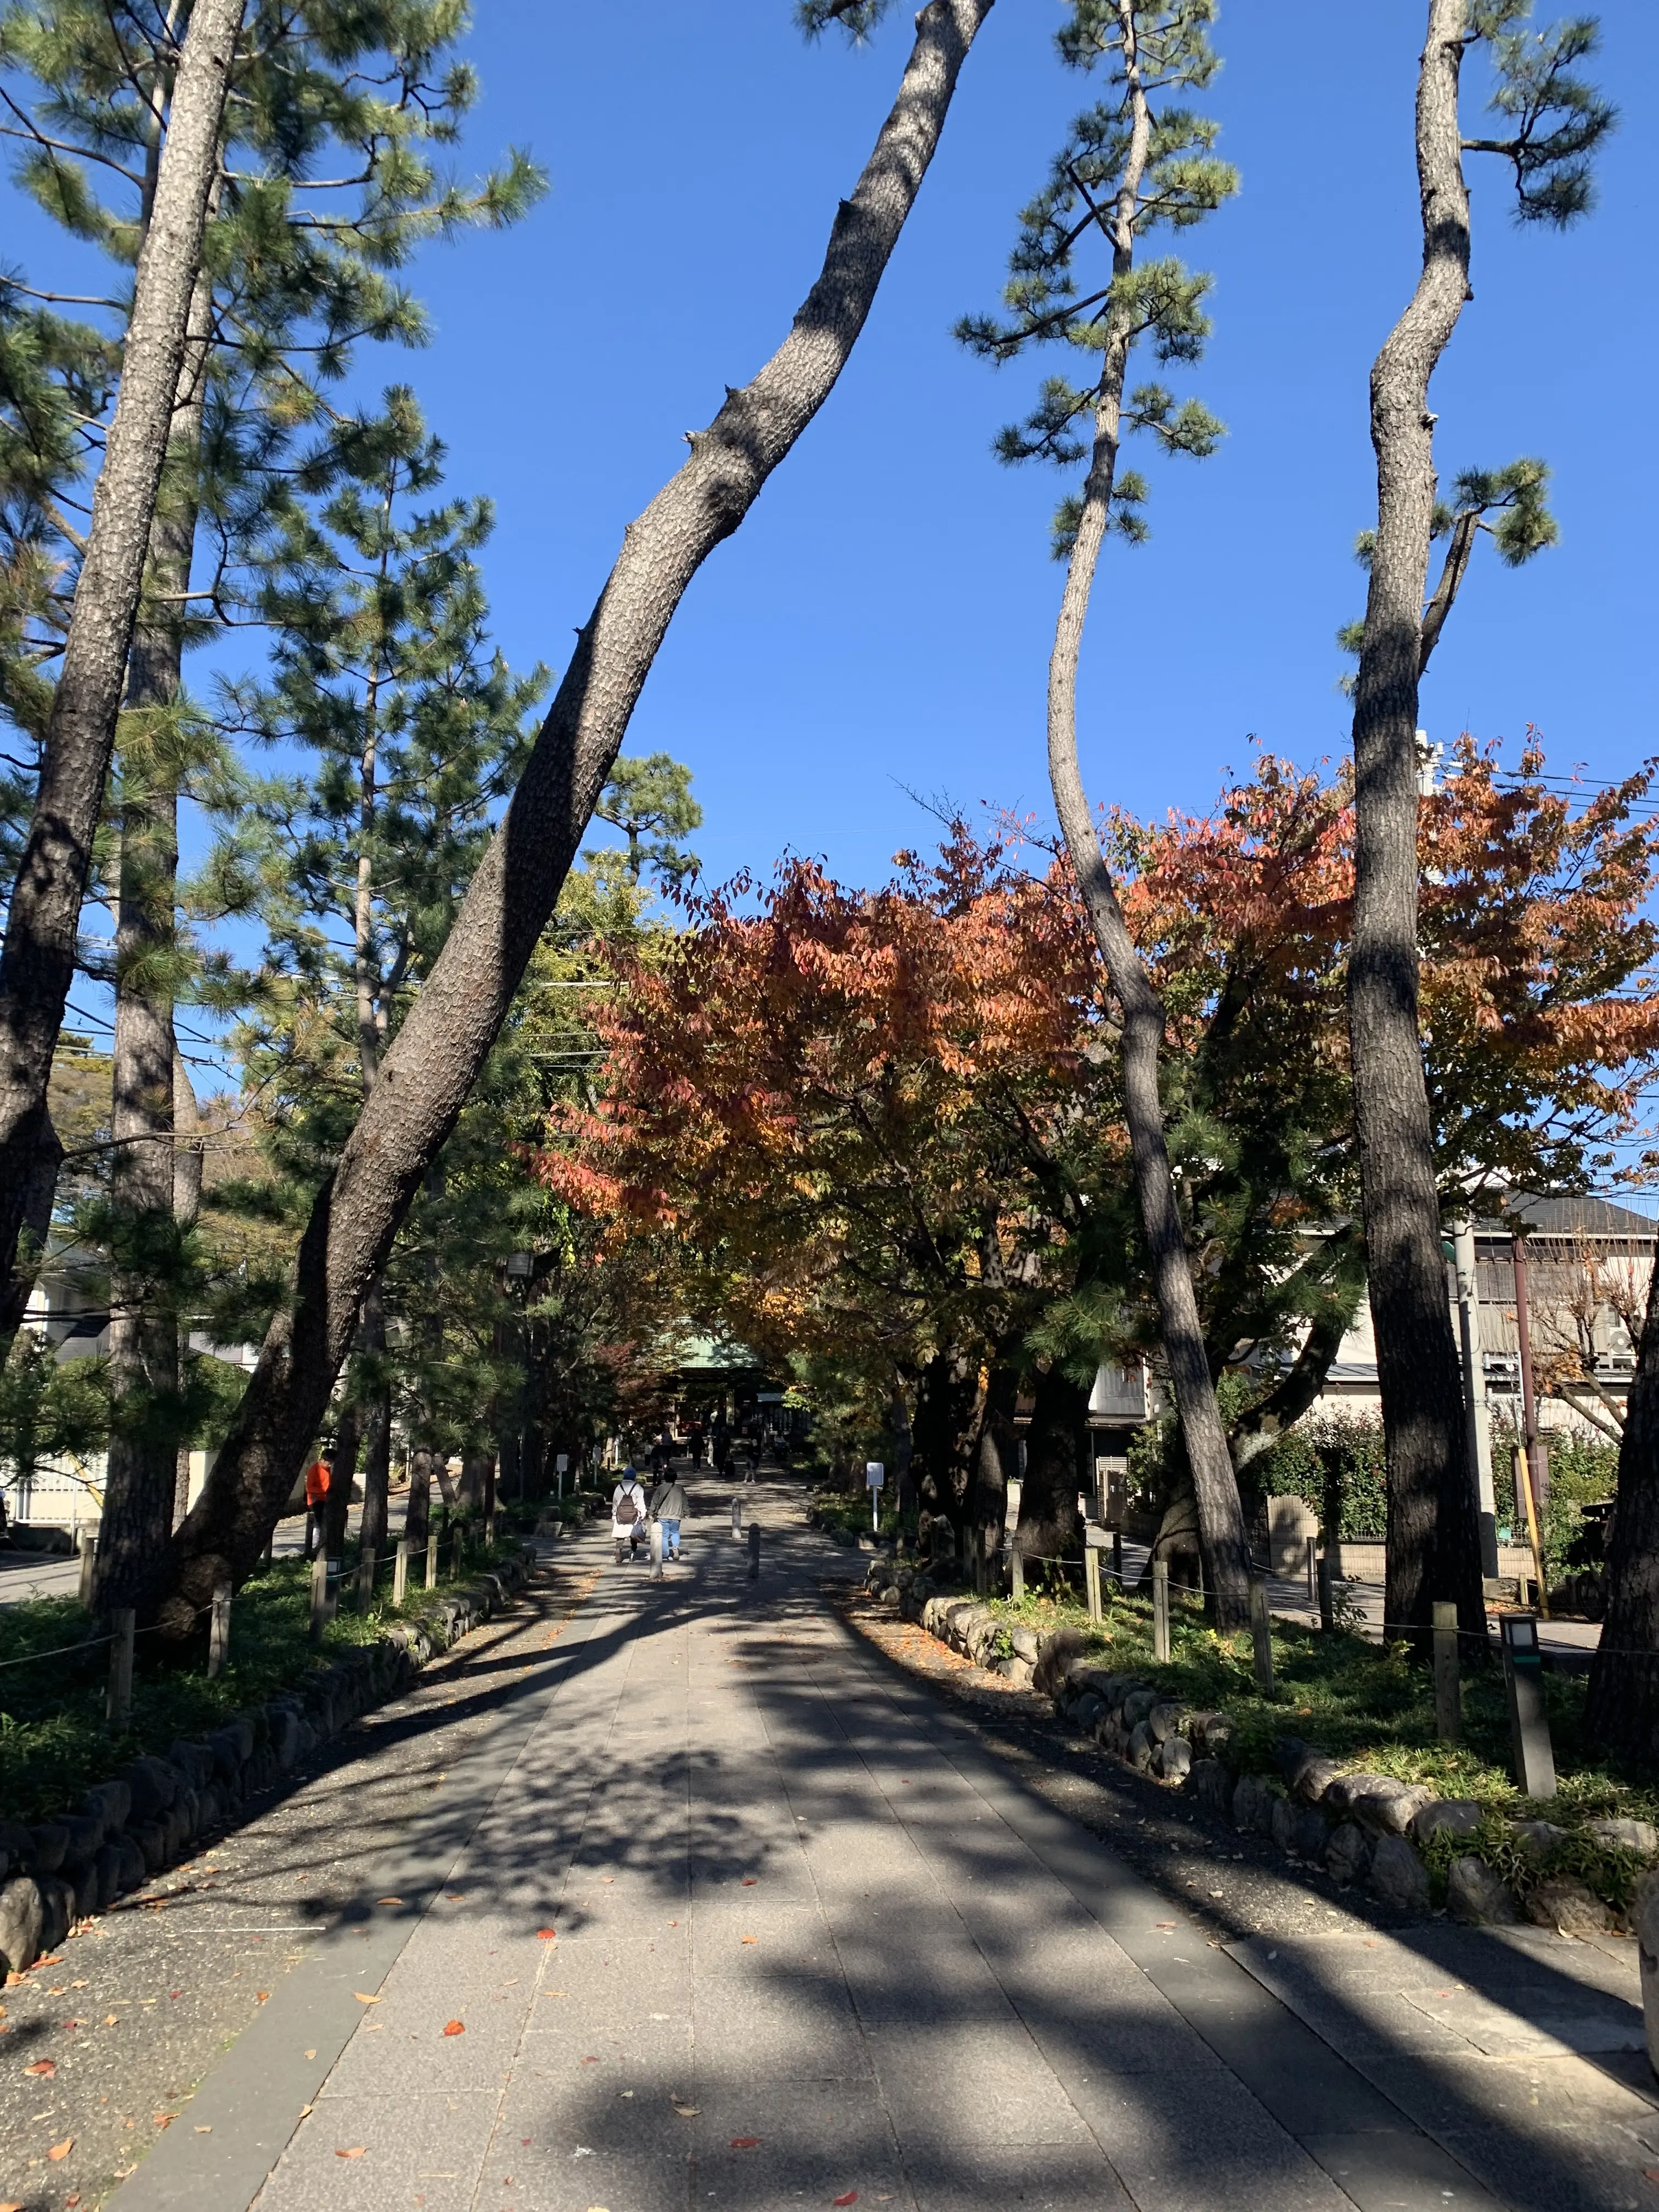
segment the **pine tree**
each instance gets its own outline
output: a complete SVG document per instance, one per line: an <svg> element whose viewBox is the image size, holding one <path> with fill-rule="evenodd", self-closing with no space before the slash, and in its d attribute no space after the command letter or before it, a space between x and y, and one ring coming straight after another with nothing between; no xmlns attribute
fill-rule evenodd
<svg viewBox="0 0 1659 2212"><path fill-rule="evenodd" d="M1548 535L1539 465L1523 462L1504 480L1471 478L1461 492L1440 592L1425 607L1431 542L1445 512L1437 507L1429 383L1469 295L1471 232L1463 151L1498 153L1512 166L1519 221L1566 226L1590 204L1589 159L1613 122L1613 110L1573 73L1596 42L1593 21L1581 17L1538 33L1528 28L1528 0L1431 0L1417 90L1416 143L1424 255L1418 286L1370 371L1371 431L1377 459L1378 509L1354 695L1353 740L1357 826L1354 937L1348 973L1348 1013L1370 1297L1387 1446L1389 1498L1388 1619L1426 1631L1435 1601L1455 1601L1463 1631L1486 1643L1476 1498L1468 1459L1461 1365L1450 1322L1419 1011L1417 732L1419 682L1484 514L1502 503L1511 553L1530 551ZM1505 135L1465 141L1459 121L1460 77L1467 54L1484 46L1493 68L1492 105Z"/></svg>
<svg viewBox="0 0 1659 2212"><path fill-rule="evenodd" d="M236 1421L205 1492L178 1537L178 1572L162 1609L163 1626L179 1631L225 1562L240 1575L256 1560L349 1344L362 1297L483 1066L546 925L623 741L635 703L686 586L714 548L738 528L770 473L782 463L831 391L856 341L935 149L964 60L993 0L929 0L916 17L915 43L896 97L855 189L837 211L823 268L781 346L749 385L732 391L709 428L690 434L690 457L632 525L565 672L503 819L475 874L453 930L314 1209L296 1259L291 1307L273 1323Z"/></svg>
<svg viewBox="0 0 1659 2212"><path fill-rule="evenodd" d="M1006 463L1040 458L1068 469L1089 462L1082 493L1063 501L1054 524L1054 551L1067 567L1048 675L1048 730L1050 777L1061 828L1121 1016L1122 1089L1139 1217L1160 1314L1162 1343L1194 1489L1206 1589L1217 1622L1232 1626L1247 1615L1249 1558L1239 1496L1208 1362L1165 1132L1158 1074L1165 1015L1128 931L1080 777L1076 732L1077 668L1099 556L1110 529L1133 543L1144 536L1145 479L1118 465L1125 433L1140 431L1164 452L1200 458L1213 451L1222 427L1197 400L1181 402L1160 382L1129 387L1131 360L1144 343L1162 365L1197 360L1210 327L1202 305L1210 281L1173 258L1139 259L1141 240L1158 227L1188 229L1237 190L1237 173L1214 154L1218 126L1179 103L1179 95L1206 86L1218 65L1209 40L1216 0L1074 0L1057 44L1069 66L1108 70L1111 94L1077 118L1044 190L1023 210L1005 299L1010 319L967 318L957 334L980 355L1000 365L1042 345L1062 343L1091 364L1087 385L1049 377L1029 419L1002 432L996 450ZM1088 252L1100 254L1098 274L1080 273Z"/></svg>
<svg viewBox="0 0 1659 2212"><path fill-rule="evenodd" d="M343 374L360 337L419 342L423 320L395 275L422 238L516 218L540 189L538 175L521 155L468 191L437 173L431 153L453 141L477 87L449 58L461 19L444 0L316 0L300 13L260 0L249 9L232 69L233 96L210 188L208 228L169 428L169 459L150 535L148 582L131 650L119 787L115 1067L117 1153L112 1355L118 1414L101 1574L113 1589L134 1559L158 1557L172 1497L167 1402L178 1377L173 1003L191 962L175 933L178 798L192 732L181 696L183 657L233 606L248 533L261 532L295 429L329 416L324 387ZM139 14L118 22L88 0L15 0L0 27L0 56L28 91L13 133L26 143L21 180L55 220L126 268L149 234L151 155L167 142L150 110L174 63L167 21ZM79 543L70 526L58 532L61 568L73 574ZM126 303L119 292L103 305L119 333Z"/></svg>

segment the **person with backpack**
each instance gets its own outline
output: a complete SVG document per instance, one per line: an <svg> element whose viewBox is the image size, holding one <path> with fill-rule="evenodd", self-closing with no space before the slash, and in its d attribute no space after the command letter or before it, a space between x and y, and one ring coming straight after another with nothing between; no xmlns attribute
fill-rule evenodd
<svg viewBox="0 0 1659 2212"><path fill-rule="evenodd" d="M652 1496L650 1508L652 1516L659 1522L663 1532L663 1555L665 1559L679 1559L681 1522L688 1514L687 1495L681 1480L670 1470L665 1469Z"/></svg>
<svg viewBox="0 0 1659 2212"><path fill-rule="evenodd" d="M637 1556L638 1546L647 1534L647 1498L631 1462L628 1464L612 1493L612 1527L616 1563L623 1564L624 1543L628 1547L630 1560Z"/></svg>

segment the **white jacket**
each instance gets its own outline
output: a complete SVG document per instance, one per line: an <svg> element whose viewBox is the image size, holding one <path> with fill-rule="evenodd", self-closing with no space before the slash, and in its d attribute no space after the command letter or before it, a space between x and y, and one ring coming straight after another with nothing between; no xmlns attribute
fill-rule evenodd
<svg viewBox="0 0 1659 2212"><path fill-rule="evenodd" d="M635 1477L635 1480L619 1482L613 1492L612 1506L613 1538L617 1540L630 1540L644 1533L648 1516L647 1498L643 1487ZM624 1495L630 1497L635 1504L637 1518L629 1523L622 1522L617 1518L617 1509Z"/></svg>

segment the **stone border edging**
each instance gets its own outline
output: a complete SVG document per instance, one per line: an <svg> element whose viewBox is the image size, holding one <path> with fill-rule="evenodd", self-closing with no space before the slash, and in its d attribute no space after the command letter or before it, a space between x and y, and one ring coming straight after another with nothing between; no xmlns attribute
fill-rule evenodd
<svg viewBox="0 0 1659 2212"><path fill-rule="evenodd" d="M421 1620L396 1622L372 1644L350 1649L300 1683L222 1724L200 1742L175 1740L165 1757L143 1753L86 1793L78 1809L30 1827L0 1820L0 1974L24 1972L64 1942L70 1929L190 1853L199 1838L226 1825L245 1798L269 1787L361 1715L405 1690L436 1652L449 1650L523 1589L538 1561L534 1546L527 1543L462 1589L447 1592Z"/></svg>
<svg viewBox="0 0 1659 2212"><path fill-rule="evenodd" d="M1273 1746L1276 1776L1235 1768L1227 1757L1237 1724L1224 1712L1200 1712L1130 1673L1112 1671L1088 1661L1089 1638L1070 1626L1042 1636L1023 1624L1011 1626L979 1600L939 1592L927 1575L878 1557L866 1573L866 1587L940 1643L1014 1685L1051 1699L1055 1711L1139 1774L1191 1794L1205 1810L1240 1831L1273 1839L1291 1865L1322 1868L1342 1887L1361 1881L1380 1904L1422 1917L1432 1909L1428 1851L1446 1864L1447 1908L1453 1918L1472 1926L1532 1923L1579 1937L1626 1927L1628 1917L1561 1863L1570 1832L1545 1819L1506 1821L1507 1858L1519 1869L1538 1862L1538 1876L1516 1887L1475 1848L1457 1850L1498 1818L1474 1799L1440 1799L1428 1786L1347 1768L1297 1738L1279 1737ZM1611 1818L1588 1821L1582 1829L1604 1853L1626 1855L1633 1870L1659 1861L1659 1828L1645 1820ZM994 1646L1006 1635L1012 1654L998 1659Z"/></svg>

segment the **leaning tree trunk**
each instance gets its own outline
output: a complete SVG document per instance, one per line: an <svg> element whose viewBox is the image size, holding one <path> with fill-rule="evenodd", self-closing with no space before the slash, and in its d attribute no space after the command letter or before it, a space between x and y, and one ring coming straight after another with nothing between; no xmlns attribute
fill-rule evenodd
<svg viewBox="0 0 1659 2212"><path fill-rule="evenodd" d="M1659 1755L1659 1269L1652 1279L1619 1454L1617 1488L1607 1562L1607 1607L1589 1683L1585 1717L1586 1740L1650 1768Z"/></svg>
<svg viewBox="0 0 1659 2212"><path fill-rule="evenodd" d="M152 527L150 568L155 612L137 629L131 655L126 703L134 741L122 777L113 1048L110 1378L112 1420L96 1587L99 1610L139 1603L147 1595L176 1521L181 1442L178 1411L180 1376L174 1113L178 781L172 738L145 727L173 714L181 690L185 605L192 565L198 507L196 489L212 307L210 284L198 275L176 398L171 453L182 478L175 500L160 506Z"/></svg>
<svg viewBox="0 0 1659 2212"><path fill-rule="evenodd" d="M477 872L443 951L383 1064L380 1078L314 1207L296 1257L289 1301L273 1323L213 1477L179 1534L165 1621L180 1624L227 1569L239 1581L250 1571L316 1424L350 1340L360 1299L382 1267L423 1173L453 1127L521 981L623 738L639 693L684 591L714 546L738 529L771 472L786 459L834 387L860 334L938 143L962 65L994 0L931 0L916 18L916 39L896 99L851 198L840 204L822 271L781 346L749 386L732 391L708 430L690 434L689 459L625 532L622 550L574 650L508 810Z"/></svg>
<svg viewBox="0 0 1659 2212"><path fill-rule="evenodd" d="M168 446L219 144L227 83L245 0L195 0L178 68L149 219L138 258L121 376L43 749L39 787L11 900L0 968L0 1279L10 1276L46 1109L48 1078L74 967L78 921L123 693L163 462Z"/></svg>
<svg viewBox="0 0 1659 2212"><path fill-rule="evenodd" d="M1082 783L1076 734L1076 676L1097 561L1111 515L1124 387L1133 333L1126 309L1113 308L1097 404L1091 463L1066 578L1048 678L1048 750L1051 785L1069 856L1121 1017L1121 1083L1136 1193L1172 1390L1193 1477L1207 1600L1212 1618L1221 1628L1240 1626L1248 1616L1249 1562L1239 1497L1206 1349L1189 1259L1167 1151L1158 1078L1164 1027L1164 1008L1129 936ZM1132 33L1126 34L1123 61L1132 102L1132 134L1112 223L1115 281L1122 281L1133 266L1133 227L1151 141L1152 118L1140 86Z"/></svg>
<svg viewBox="0 0 1659 2212"><path fill-rule="evenodd" d="M1486 1648L1477 1501L1468 1462L1462 1379L1449 1297L1419 1012L1417 724L1424 605L1436 487L1428 385L1468 293L1469 203L1461 167L1458 90L1467 0L1431 0L1417 96L1416 133L1424 244L1423 270L1412 301L1380 351L1371 374L1371 428L1377 459L1378 513L1354 712L1356 835L1354 938L1348 974L1348 1014L1370 1297L1387 1452L1388 1517L1387 1620L1426 1631L1435 1601L1455 1601L1462 1629Z"/></svg>

